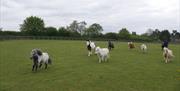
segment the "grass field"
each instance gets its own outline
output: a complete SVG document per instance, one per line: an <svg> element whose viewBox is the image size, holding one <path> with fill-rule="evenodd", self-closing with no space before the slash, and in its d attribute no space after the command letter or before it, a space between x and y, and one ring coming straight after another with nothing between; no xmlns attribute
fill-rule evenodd
<svg viewBox="0 0 180 91"><path fill-rule="evenodd" d="M71 41L49 40L13 40L9 41L0 41L0 91L180 91L180 45L174 45L170 44L170 49L172 49L174 53L175 57L171 63L165 64L163 60L162 53L160 48L160 44L148 44L148 54L142 54L139 49L140 43L136 43L136 49L132 50L128 50L127 43L119 42L115 44L115 48L110 54L110 59L108 63L103 63L99 64L96 54L90 57L87 56L87 52L84 41ZM32 65L32 61L29 59L30 55L30 51L34 48L40 48L44 51L46 51L52 56L53 64L49 66L47 70L43 69L39 69L36 73L31 71ZM96 42L96 44L106 48L107 42Z"/></svg>

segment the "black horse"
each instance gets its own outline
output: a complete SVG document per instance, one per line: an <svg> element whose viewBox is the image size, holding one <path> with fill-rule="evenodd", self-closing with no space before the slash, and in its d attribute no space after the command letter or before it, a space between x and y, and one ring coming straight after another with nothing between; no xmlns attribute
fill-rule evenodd
<svg viewBox="0 0 180 91"><path fill-rule="evenodd" d="M108 41L108 49L111 50L114 48L114 44L110 41Z"/></svg>
<svg viewBox="0 0 180 91"><path fill-rule="evenodd" d="M168 48L168 44L169 44L167 40L163 41L161 48L162 48L162 51L164 47Z"/></svg>

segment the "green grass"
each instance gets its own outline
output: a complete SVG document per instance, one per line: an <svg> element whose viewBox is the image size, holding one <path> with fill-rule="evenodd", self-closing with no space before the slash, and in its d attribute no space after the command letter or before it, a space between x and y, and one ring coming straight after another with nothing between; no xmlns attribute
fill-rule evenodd
<svg viewBox="0 0 180 91"><path fill-rule="evenodd" d="M180 91L180 45L174 45L170 44L170 49L172 49L175 56L172 63L165 64L163 60L160 44L148 44L148 54L142 54L139 49L140 43L136 43L136 49L132 50L128 50L127 43L123 43L121 42L115 43L115 48L110 54L110 59L108 63L103 63L99 64L98 61L97 56L94 55L90 57L87 56L87 52L84 41L71 41L49 40L13 40L9 41L0 41L0 91ZM30 51L34 48L40 48L44 51L47 51L50 55L52 57L53 63L47 70L43 69L40 69L36 72L31 72L32 62L29 58L30 56ZM106 48L107 42L96 42L96 44Z"/></svg>

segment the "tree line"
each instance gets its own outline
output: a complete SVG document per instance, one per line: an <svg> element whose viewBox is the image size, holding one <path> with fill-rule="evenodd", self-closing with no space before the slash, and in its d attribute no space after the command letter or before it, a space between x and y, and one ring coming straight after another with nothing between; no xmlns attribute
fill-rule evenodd
<svg viewBox="0 0 180 91"><path fill-rule="evenodd" d="M7 36L7 35L20 36L51 36L70 37L82 37L90 39L91 38L104 38L116 40L128 40L147 41L164 41L162 40L174 41L178 39L180 39L180 34L177 30L173 30L173 31L171 34L168 30L164 30L160 31L159 29L152 30L154 29L148 29L146 33L139 35L134 32L131 33L125 28L120 29L118 33L114 32L109 32L104 34L102 33L103 29L103 28L100 24L96 23L94 23L88 27L87 28L87 23L84 21L79 22L75 20L69 25L60 27L58 29L52 26L46 27L45 26L44 20L39 17L35 16L30 16L25 19L21 25L20 23L20 31L2 31L2 28L0 28L0 35Z"/></svg>

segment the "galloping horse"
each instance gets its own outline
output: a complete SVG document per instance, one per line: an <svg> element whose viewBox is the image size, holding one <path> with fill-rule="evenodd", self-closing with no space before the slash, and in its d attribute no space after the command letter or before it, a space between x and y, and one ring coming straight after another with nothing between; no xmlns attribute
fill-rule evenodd
<svg viewBox="0 0 180 91"><path fill-rule="evenodd" d="M47 65L50 64L51 64L51 60L48 54L48 53L43 52L39 49L33 49L31 52L31 57L29 57L33 60L33 64L32 71L34 71L34 68L36 72L39 65L39 69L42 65L43 62L45 65L45 69L47 69Z"/></svg>

